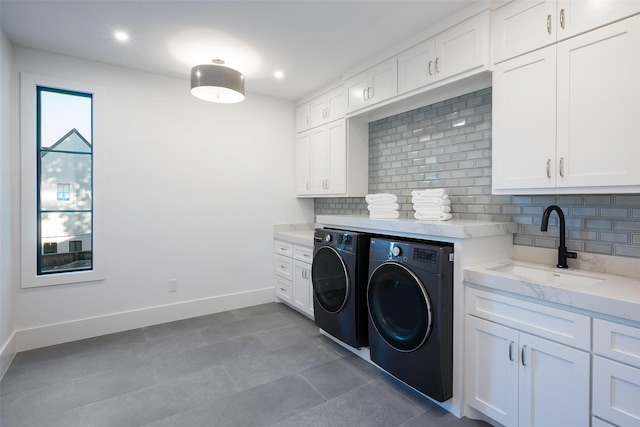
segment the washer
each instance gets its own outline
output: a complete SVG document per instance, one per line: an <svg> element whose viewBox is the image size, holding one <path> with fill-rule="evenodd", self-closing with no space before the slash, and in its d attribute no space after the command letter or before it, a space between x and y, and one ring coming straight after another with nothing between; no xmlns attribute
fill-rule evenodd
<svg viewBox="0 0 640 427"><path fill-rule="evenodd" d="M337 339L355 348L366 347L368 343L366 302L367 268L369 248L369 238L366 234L350 231L331 229L315 229L314 234L314 249L312 267L313 298L315 322L320 328Z"/></svg>
<svg viewBox="0 0 640 427"><path fill-rule="evenodd" d="M396 240L392 238L370 238L369 276L367 292L368 310L368 324L370 355L372 361L393 376L422 393L442 403L452 397L453 332L453 246L448 243L405 240Z"/></svg>

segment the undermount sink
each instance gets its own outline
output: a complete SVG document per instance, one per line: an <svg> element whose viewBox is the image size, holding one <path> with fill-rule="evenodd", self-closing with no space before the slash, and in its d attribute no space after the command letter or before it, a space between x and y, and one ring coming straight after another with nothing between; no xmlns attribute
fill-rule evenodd
<svg viewBox="0 0 640 427"><path fill-rule="evenodd" d="M542 267L540 268L515 264L508 264L490 268L490 270L502 273L513 275L519 278L525 279L530 282L540 282L560 286L590 286L600 282L604 279L597 277L552 269Z"/></svg>

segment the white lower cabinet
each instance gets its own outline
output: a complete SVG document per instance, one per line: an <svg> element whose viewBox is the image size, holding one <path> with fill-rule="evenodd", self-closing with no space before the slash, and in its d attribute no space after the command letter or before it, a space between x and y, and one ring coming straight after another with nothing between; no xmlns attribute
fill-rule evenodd
<svg viewBox="0 0 640 427"><path fill-rule="evenodd" d="M277 240L275 242L274 268L275 272L275 296L282 301L306 315L313 318L313 306L311 277L312 247L296 245L288 242Z"/></svg>
<svg viewBox="0 0 640 427"><path fill-rule="evenodd" d="M593 328L593 335L594 345L592 394L593 398L593 418L603 420L614 425L625 426L640 426L640 328L625 325L600 319L594 319Z"/></svg>
<svg viewBox="0 0 640 427"><path fill-rule="evenodd" d="M467 314L465 320L466 349L465 354L465 400L468 405L501 424L508 426L588 426L590 419L590 394L589 389L590 367L590 353L580 348L575 348L552 341L570 342L584 349L589 350L590 322L589 317L520 300L473 289L467 289ZM560 338L565 333L567 340Z"/></svg>

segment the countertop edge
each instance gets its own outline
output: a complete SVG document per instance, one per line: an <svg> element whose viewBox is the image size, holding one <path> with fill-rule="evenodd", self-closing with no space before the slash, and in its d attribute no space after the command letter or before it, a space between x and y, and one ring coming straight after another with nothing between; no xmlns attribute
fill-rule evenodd
<svg viewBox="0 0 640 427"><path fill-rule="evenodd" d="M548 302L568 307L587 311L597 315L609 316L624 320L640 323L640 281L635 279L607 274L598 273L604 280L593 287L581 288L559 287L530 281L489 270L491 267L510 262L510 259L501 262L478 266L468 267L463 270L463 281L468 284L531 298L538 300L542 303Z"/></svg>

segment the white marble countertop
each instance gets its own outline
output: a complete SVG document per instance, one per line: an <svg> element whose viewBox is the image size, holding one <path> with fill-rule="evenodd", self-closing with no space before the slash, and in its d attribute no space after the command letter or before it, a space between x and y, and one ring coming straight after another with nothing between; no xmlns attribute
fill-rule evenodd
<svg viewBox="0 0 640 427"><path fill-rule="evenodd" d="M314 224L279 224L274 226L274 239L280 240L304 246L313 246L314 228Z"/></svg>
<svg viewBox="0 0 640 427"><path fill-rule="evenodd" d="M407 237L422 237L427 236L463 239L463 238L484 237L516 233L516 223L510 222L500 222L465 220L433 221L419 221L411 219L374 219L364 216L321 215L317 215L316 221L320 226L331 227L343 227L355 231L382 232L388 235L395 235Z"/></svg>
<svg viewBox="0 0 640 427"><path fill-rule="evenodd" d="M465 282L497 290L533 298L574 308L637 322L640 322L640 280L608 274L572 269L558 269L554 266L549 266L512 260L476 266L464 269L463 278ZM566 274L601 279L598 283L591 284L569 284L555 285L504 272L496 271L491 269L509 264L548 270L552 273Z"/></svg>

